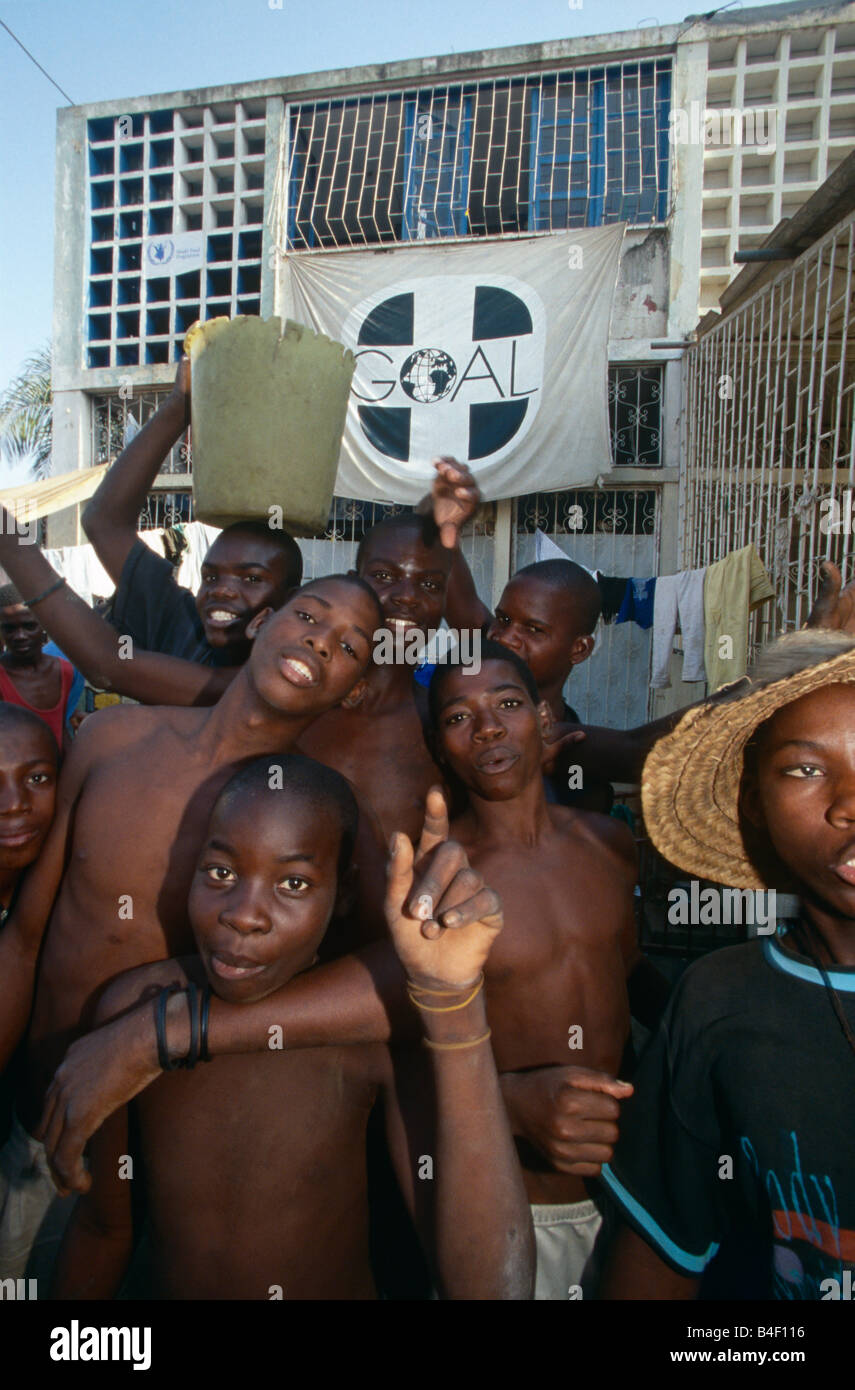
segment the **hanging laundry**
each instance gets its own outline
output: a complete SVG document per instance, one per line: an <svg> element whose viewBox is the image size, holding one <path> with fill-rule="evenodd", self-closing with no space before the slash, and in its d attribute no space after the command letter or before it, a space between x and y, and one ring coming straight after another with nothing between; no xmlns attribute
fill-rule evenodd
<svg viewBox="0 0 855 1390"><path fill-rule="evenodd" d="M184 524L183 531L187 546L181 556L179 568L177 572L177 583L195 593L201 584L202 563L209 548L220 533L219 529L196 521Z"/></svg>
<svg viewBox="0 0 855 1390"><path fill-rule="evenodd" d="M653 642L651 688L659 689L670 688L670 664L678 622L683 641L682 681L687 682L703 681L705 677L704 656L705 631L704 594L704 569L698 569L667 576L659 576L656 582L653 618Z"/></svg>
<svg viewBox="0 0 855 1390"><path fill-rule="evenodd" d="M704 589L704 609L706 632L704 654L709 693L744 676L747 668L748 620L750 611L774 597L774 588L754 546L748 545L707 567Z"/></svg>
<svg viewBox="0 0 855 1390"><path fill-rule="evenodd" d="M598 580L602 602L602 619L604 623L610 623L615 620L625 600L630 583L629 579L607 576L600 574Z"/></svg>
<svg viewBox="0 0 855 1390"><path fill-rule="evenodd" d="M45 549L45 557L58 574L88 603L92 603L94 598L106 597L112 594L115 586L112 579L99 560L92 545L86 542L84 545Z"/></svg>
<svg viewBox="0 0 855 1390"><path fill-rule="evenodd" d="M632 578L628 581L624 598L616 618L617 623L633 621L641 628L647 630L652 626L653 620L656 578L640 579Z"/></svg>

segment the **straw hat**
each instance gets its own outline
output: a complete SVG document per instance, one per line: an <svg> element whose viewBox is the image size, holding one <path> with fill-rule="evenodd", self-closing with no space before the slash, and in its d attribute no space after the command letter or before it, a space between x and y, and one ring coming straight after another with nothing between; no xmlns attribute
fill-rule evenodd
<svg viewBox="0 0 855 1390"><path fill-rule="evenodd" d="M673 732L656 743L645 761L642 782L642 803L645 826L657 850L672 863L693 876L736 887L756 890L782 886L763 877L745 842L739 814L739 797L745 748L758 726L770 718L778 709L828 684L855 683L855 638L844 633L807 628L783 637L766 649L752 675L722 689L703 704L689 709Z"/></svg>

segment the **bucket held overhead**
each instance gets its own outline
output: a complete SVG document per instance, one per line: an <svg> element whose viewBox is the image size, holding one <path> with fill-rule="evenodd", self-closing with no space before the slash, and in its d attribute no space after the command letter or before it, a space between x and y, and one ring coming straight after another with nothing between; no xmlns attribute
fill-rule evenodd
<svg viewBox="0 0 855 1390"><path fill-rule="evenodd" d="M313 533L324 528L329 516L354 365L353 354L336 341L289 320L240 316L233 319L217 318L191 326L184 347L191 360L194 502L197 519L221 527L242 519L278 520L291 532Z"/></svg>

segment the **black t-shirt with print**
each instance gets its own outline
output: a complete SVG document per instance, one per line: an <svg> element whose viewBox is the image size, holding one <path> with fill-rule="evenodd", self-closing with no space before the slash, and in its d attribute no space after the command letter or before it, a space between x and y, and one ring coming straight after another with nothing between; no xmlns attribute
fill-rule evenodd
<svg viewBox="0 0 855 1390"><path fill-rule="evenodd" d="M833 1298L833 1279L844 1296L855 1284L855 1059L818 970L806 959L783 949L782 938L769 938L715 951L686 970L633 1078L635 1093L622 1111L620 1142L602 1177L626 1219L676 1271L699 1277L721 1249L717 1266L738 1249L739 1285L719 1295L799 1300ZM828 972L850 1025L855 1029L855 967L835 967Z"/></svg>
<svg viewBox="0 0 855 1390"><path fill-rule="evenodd" d="M127 556L114 597L110 622L120 634L130 636L135 644L144 649L178 657L212 666L233 664L233 655L227 651L215 651L208 642L196 607L194 594L176 582L174 567L166 557L157 555L141 540L137 539Z"/></svg>

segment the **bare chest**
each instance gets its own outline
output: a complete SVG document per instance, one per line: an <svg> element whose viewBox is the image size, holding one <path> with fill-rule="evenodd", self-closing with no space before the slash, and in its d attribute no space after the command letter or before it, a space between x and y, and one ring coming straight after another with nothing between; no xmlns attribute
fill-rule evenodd
<svg viewBox="0 0 855 1390"><path fill-rule="evenodd" d="M499 1070L511 1070L540 1065L571 1064L605 1068L618 1062L629 1026L625 963L620 938L629 908L628 890L622 882L604 874L602 864L586 863L585 853L574 854L564 847L550 855L522 851L511 860L507 854L491 853L473 856L480 871L503 900L504 927L491 952L486 969L487 1003Z"/></svg>
<svg viewBox="0 0 855 1390"><path fill-rule="evenodd" d="M426 746L418 713L413 703L389 713L364 713L360 711L334 711L325 716L304 733L300 741L301 750L333 767L349 779L375 812L386 835L401 829L412 837L420 835L427 792L432 785L442 782L442 776Z"/></svg>

